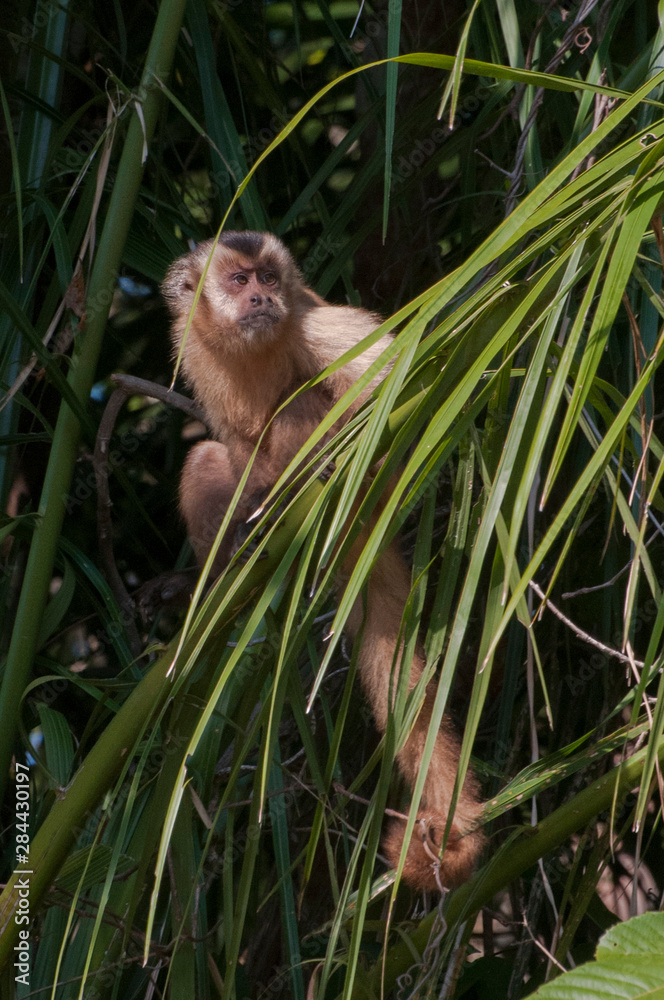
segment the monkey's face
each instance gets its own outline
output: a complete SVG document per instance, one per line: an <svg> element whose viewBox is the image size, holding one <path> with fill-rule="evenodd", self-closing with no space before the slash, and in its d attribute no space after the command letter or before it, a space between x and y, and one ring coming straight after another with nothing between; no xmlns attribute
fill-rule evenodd
<svg viewBox="0 0 664 1000"><path fill-rule="evenodd" d="M231 322L235 321L239 330L262 339L268 336L287 313L278 268L272 261L261 261L253 262L239 258L228 266L226 262L221 261L218 292L223 300L223 311Z"/></svg>
<svg viewBox="0 0 664 1000"><path fill-rule="evenodd" d="M286 325L292 309L295 288L302 286L292 258L283 244L270 234L243 232L224 234L217 245L209 241L172 265L163 287L164 294L174 316L174 338L178 341L184 330L200 287L190 332L217 353L244 352L261 349L278 340Z"/></svg>

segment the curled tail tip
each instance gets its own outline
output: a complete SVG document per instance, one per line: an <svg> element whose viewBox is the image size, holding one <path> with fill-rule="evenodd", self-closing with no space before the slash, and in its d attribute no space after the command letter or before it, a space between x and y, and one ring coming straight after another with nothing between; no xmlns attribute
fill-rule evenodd
<svg viewBox="0 0 664 1000"><path fill-rule="evenodd" d="M438 859L442 838L446 823L446 817L419 814L409 845L402 874L402 880L418 891L438 892L443 888L455 888L468 881L475 870L485 839L481 830L474 830L462 836L454 823L441 859ZM392 867L397 867L404 839L405 821L395 819L390 822L383 840L383 851Z"/></svg>

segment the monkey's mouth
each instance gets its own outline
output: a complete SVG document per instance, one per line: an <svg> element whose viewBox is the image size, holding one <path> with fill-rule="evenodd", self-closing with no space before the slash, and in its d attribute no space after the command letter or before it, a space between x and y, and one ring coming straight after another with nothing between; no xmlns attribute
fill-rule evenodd
<svg viewBox="0 0 664 1000"><path fill-rule="evenodd" d="M277 323L279 319L278 312L271 310L260 309L239 318L238 322L241 327L248 328L265 329Z"/></svg>

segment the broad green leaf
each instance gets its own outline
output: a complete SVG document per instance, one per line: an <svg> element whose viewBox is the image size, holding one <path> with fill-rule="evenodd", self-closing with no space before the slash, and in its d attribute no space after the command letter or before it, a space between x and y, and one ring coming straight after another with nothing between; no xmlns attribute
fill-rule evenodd
<svg viewBox="0 0 664 1000"><path fill-rule="evenodd" d="M602 1000L610 998L623 998L633 1000L646 997L660 1000L664 995L664 915L657 913L647 913L611 928L600 940L595 961L568 972L537 990L532 996L549 1000Z"/></svg>

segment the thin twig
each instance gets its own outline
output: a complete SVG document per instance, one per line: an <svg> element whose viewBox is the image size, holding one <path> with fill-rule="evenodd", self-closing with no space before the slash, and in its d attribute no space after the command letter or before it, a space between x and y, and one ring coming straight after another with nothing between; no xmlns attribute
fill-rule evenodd
<svg viewBox="0 0 664 1000"><path fill-rule="evenodd" d="M598 591L613 586L617 581L632 565L631 561L623 566L612 578L600 584L582 588L572 591L566 591L561 594L562 599L570 599Z"/></svg>
<svg viewBox="0 0 664 1000"><path fill-rule="evenodd" d="M141 394L154 398L180 409L193 418L206 424L206 418L204 413L198 405L191 399L175 391L148 380L125 374L114 374L110 376L111 381L124 391L127 396L134 393Z"/></svg>
<svg viewBox="0 0 664 1000"><path fill-rule="evenodd" d="M561 971L566 972L567 970L546 947L546 946L535 937L524 915L523 925L535 946L539 948L549 960L552 963L558 967Z"/></svg>
<svg viewBox="0 0 664 1000"><path fill-rule="evenodd" d="M639 667L644 667L644 662L632 658L613 648L601 642L583 630L574 623L555 606L540 587L534 581L530 581L529 585L532 589L543 602L544 606L549 608L553 614L561 620L576 635L585 642L593 646L608 655L630 665L635 664Z"/></svg>
<svg viewBox="0 0 664 1000"><path fill-rule="evenodd" d="M340 795L365 806L370 805L370 801L347 790L338 782L334 782L333 785L335 792ZM402 813L398 811L388 808L384 808L384 814L390 817L396 818L404 821L408 821L408 815Z"/></svg>
<svg viewBox="0 0 664 1000"><path fill-rule="evenodd" d="M135 606L117 569L113 551L112 538L111 504L109 486L109 462L110 442L119 412L130 395L140 393L159 400L182 410L192 417L204 422L204 415L196 403L179 393L147 380L128 375L114 374L110 379L118 387L112 394L107 404L99 426L95 447L93 463L98 495L97 500L98 540L102 564L106 578L119 606L132 653L137 658L140 654L142 646L134 618Z"/></svg>
<svg viewBox="0 0 664 1000"><path fill-rule="evenodd" d="M128 592L118 571L114 557L112 541L112 523L110 513L111 505L108 476L109 443L117 417L127 398L124 390L117 389L112 394L105 408L98 430L94 453L93 464L97 488L97 518L98 542L104 574L119 606L132 654L136 657L141 653L141 641L134 619L134 603Z"/></svg>
<svg viewBox="0 0 664 1000"><path fill-rule="evenodd" d="M517 144L511 183L505 202L505 217L509 215L514 208L523 179L528 136L534 125L545 94L545 88L537 87L534 92L530 109ZM578 31L599 0L582 0L573 22L567 30L551 60L544 68L544 73L554 73L569 50L575 43ZM530 69L536 38L548 12L544 11L533 34L525 62L525 67ZM554 6L553 1L549 6Z"/></svg>

